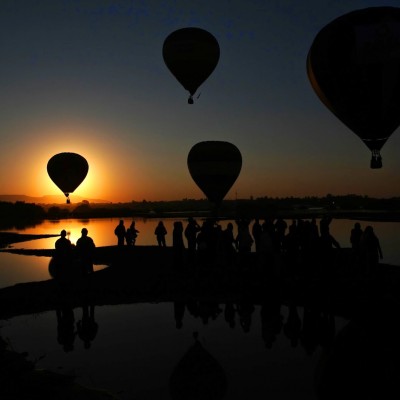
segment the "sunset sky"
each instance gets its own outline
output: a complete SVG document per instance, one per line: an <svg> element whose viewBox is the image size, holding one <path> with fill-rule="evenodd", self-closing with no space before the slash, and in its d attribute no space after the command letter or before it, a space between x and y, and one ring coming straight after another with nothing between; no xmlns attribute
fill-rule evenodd
<svg viewBox="0 0 400 400"><path fill-rule="evenodd" d="M191 178L186 163L188 152L200 140L222 140L232 142L240 149L243 159L242 172L226 198L309 196L350 193L380 197L400 196L400 134L396 131L382 149L383 169L369 169L370 150L322 104L311 87L306 72L306 57L314 37L328 22L350 11L371 6L398 6L400 1L338 0L191 0L0 0L0 194L52 195L61 193L47 175L46 166L50 157L59 152L75 152L85 156L90 166L86 179L71 196L108 200L113 202L171 200L204 197ZM165 66L162 56L163 40L174 30L193 25L208 30L217 38L221 51L219 65L200 89L201 95L194 105L187 105L187 93Z"/></svg>

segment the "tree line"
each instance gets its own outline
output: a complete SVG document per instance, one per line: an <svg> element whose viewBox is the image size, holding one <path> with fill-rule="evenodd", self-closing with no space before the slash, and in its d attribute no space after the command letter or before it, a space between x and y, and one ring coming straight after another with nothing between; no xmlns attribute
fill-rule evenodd
<svg viewBox="0 0 400 400"><path fill-rule="evenodd" d="M251 218L281 215L286 213L286 218L304 213L304 215L313 214L317 216L319 212L339 212L352 211L360 213L364 211L375 211L396 212L400 210L400 197L386 198L374 198L358 195L344 195L336 196L328 193L325 197L296 197L278 198L266 197L231 200L224 200L219 210L214 210L212 203L205 199L185 199L173 201L133 201L129 203L109 203L105 204L91 203L85 200L77 204L49 205L20 202L0 202L0 224L2 229L20 224L25 226L31 222L35 222L46 219L84 218L137 217L176 217L189 215L206 216L215 213L228 218L245 217Z"/></svg>

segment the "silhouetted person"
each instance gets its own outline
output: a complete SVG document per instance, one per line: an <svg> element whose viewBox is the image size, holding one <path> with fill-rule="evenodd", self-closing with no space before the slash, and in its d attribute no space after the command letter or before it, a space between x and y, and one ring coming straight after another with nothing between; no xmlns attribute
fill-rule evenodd
<svg viewBox="0 0 400 400"><path fill-rule="evenodd" d="M81 231L81 237L77 241L76 246L77 254L80 259L83 276L93 272L93 258L95 246L94 242L92 238L88 236L88 231L85 227Z"/></svg>
<svg viewBox="0 0 400 400"><path fill-rule="evenodd" d="M63 350L66 352L72 351L74 348L74 342L76 334L75 330L74 321L74 313L72 307L65 306L56 310L57 320L57 340L59 344L63 346Z"/></svg>
<svg viewBox="0 0 400 400"><path fill-rule="evenodd" d="M97 334L98 329L98 325L95 321L94 312L94 305L89 306L85 304L82 308L82 319L77 322L77 332L79 337L84 343L84 348L89 349L92 341L93 341Z"/></svg>
<svg viewBox="0 0 400 400"><path fill-rule="evenodd" d="M320 221L320 234L322 235L326 233L329 233L329 227L332 220L332 217L328 216L324 216Z"/></svg>
<svg viewBox="0 0 400 400"><path fill-rule="evenodd" d="M128 228L127 230L126 228L126 232L125 237L126 243L128 246L132 246L133 244L133 237L132 232L130 228Z"/></svg>
<svg viewBox="0 0 400 400"><path fill-rule="evenodd" d="M366 269L366 273L369 275L374 275L378 272L377 269L377 265L379 264L379 260L383 258L383 255L379 240L375 234L372 226L367 226L365 229L360 242L361 257Z"/></svg>
<svg viewBox="0 0 400 400"><path fill-rule="evenodd" d="M261 272L264 278L271 278L274 266L274 255L273 240L272 240L270 227L268 223L264 222L262 225L262 230L259 241L258 257L258 261L261 268Z"/></svg>
<svg viewBox="0 0 400 400"><path fill-rule="evenodd" d="M183 260L184 243L183 240L183 225L181 221L177 221L172 225L174 226L172 236L174 261L174 265L179 268L182 266Z"/></svg>
<svg viewBox="0 0 400 400"><path fill-rule="evenodd" d="M254 224L253 222L252 231L252 235L254 240L255 246L255 251L257 252L259 251L260 239L262 232L262 227L260 223L258 218L256 218Z"/></svg>
<svg viewBox="0 0 400 400"><path fill-rule="evenodd" d="M235 249L236 242L234 237L233 228L233 223L229 222L226 229L222 231L221 241L222 249L225 259L226 265L232 265L234 259L234 255L236 252L236 247Z"/></svg>
<svg viewBox="0 0 400 400"><path fill-rule="evenodd" d="M132 221L132 222L129 229L130 229L131 239L132 243L131 243L133 247L135 245L136 241L139 231L140 230L137 230L135 225L135 221Z"/></svg>
<svg viewBox="0 0 400 400"><path fill-rule="evenodd" d="M355 223L350 235L350 240L352 248L355 254L359 255L360 251L360 245L361 239L363 232L360 223L356 222L358 223Z"/></svg>
<svg viewBox="0 0 400 400"><path fill-rule="evenodd" d="M322 233L319 240L320 248L321 249L323 254L327 254L328 253L334 248L340 248L340 244L336 240L329 232L330 231L324 231L326 232Z"/></svg>
<svg viewBox="0 0 400 400"><path fill-rule="evenodd" d="M56 252L55 255L58 259L66 261L70 261L70 260L72 256L72 245L70 240L66 238L66 231L62 230L60 234L60 238L56 240L55 245Z"/></svg>
<svg viewBox="0 0 400 400"><path fill-rule="evenodd" d="M124 221L122 220L121 219L119 223L117 226L114 231L115 235L117 236L118 242L117 241L118 246L124 246L126 233L126 229L124 225Z"/></svg>
<svg viewBox="0 0 400 400"><path fill-rule="evenodd" d="M249 225L247 221L239 221L238 226L238 233L236 239L237 244L239 253L250 253L251 251L251 247L253 243L253 239L249 231Z"/></svg>
<svg viewBox="0 0 400 400"><path fill-rule="evenodd" d="M69 239L66 238L66 231L62 230L60 233L61 237L55 241L55 254L52 261L54 261L54 276L55 278L63 281L71 277L71 268L73 256L73 247Z"/></svg>
<svg viewBox="0 0 400 400"><path fill-rule="evenodd" d="M236 239L237 246L239 254L240 261L240 265L243 270L249 271L250 265L249 267L248 261L251 251L253 240L249 230L249 222L245 220L241 220L243 221L238 221L238 233Z"/></svg>
<svg viewBox="0 0 400 400"><path fill-rule="evenodd" d="M196 221L192 217L188 217L188 224L185 229L184 233L185 237L187 240L189 253L192 255L196 250L197 239L197 235L200 230L200 227Z"/></svg>
<svg viewBox="0 0 400 400"><path fill-rule="evenodd" d="M284 238L286 233L287 225L286 221L279 217L275 223L276 240L276 244L277 250L280 252L282 250L282 246Z"/></svg>
<svg viewBox="0 0 400 400"><path fill-rule="evenodd" d="M161 247L166 247L166 242L165 237L167 233L167 231L162 221L160 221L157 226L154 233L155 233L157 240L158 246Z"/></svg>
<svg viewBox="0 0 400 400"><path fill-rule="evenodd" d="M291 224L283 242L283 250L285 255L285 259L289 274L298 274L298 266L300 259L299 260L300 252L300 248L298 236L296 229L297 229L295 224Z"/></svg>

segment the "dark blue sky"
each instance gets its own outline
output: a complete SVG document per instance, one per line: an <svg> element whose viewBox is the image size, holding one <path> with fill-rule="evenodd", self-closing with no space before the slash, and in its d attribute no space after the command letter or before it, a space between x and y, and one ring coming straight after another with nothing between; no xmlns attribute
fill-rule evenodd
<svg viewBox="0 0 400 400"><path fill-rule="evenodd" d="M204 196L193 182L186 167L187 154L194 144L203 140L225 140L234 143L243 153L242 173L227 197L271 196L276 197L355 193L382 197L399 196L400 161L398 154L400 139L398 133L393 134L383 149L384 167L380 170L369 169L369 149L323 105L312 90L306 72L306 57L314 37L323 26L344 13L371 6L398 5L398 1L367 1L223 0L216 1L2 0L0 4L0 82L1 192L9 194L23 193L32 195L55 194L59 191L47 177L46 164L51 155L64 151L78 152L88 159L90 167L88 178L75 192L79 195L116 201L199 198ZM173 30L194 25L210 31L219 41L221 52L219 64L211 76L200 88L201 96L192 107L187 104L187 93L169 72L162 59L162 42Z"/></svg>

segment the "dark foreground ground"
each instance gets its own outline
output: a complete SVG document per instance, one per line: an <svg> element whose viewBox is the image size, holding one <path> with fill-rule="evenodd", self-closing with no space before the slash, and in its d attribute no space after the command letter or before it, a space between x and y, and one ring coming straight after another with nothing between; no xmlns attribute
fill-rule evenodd
<svg viewBox="0 0 400 400"><path fill-rule="evenodd" d="M383 394L390 389L399 391L397 383L400 330L397 325L397 316L400 304L400 267L380 264L374 274L367 275L350 249L336 249L327 255L316 255L300 263L289 263L280 255L267 259L254 253L243 256L236 253L230 263L221 255L190 258L186 250L177 256L172 248L160 248L152 246L124 247L109 246L96 248L93 263L109 267L83 277L80 272L78 263L71 263L67 272L58 278L44 281L23 283L0 289L0 320L20 315L91 305L103 305L156 302L188 303L192 301L198 301L222 304L231 303L240 304L300 306L316 312L345 317L351 321L345 332L337 336L333 356L328 361L329 373L322 374L319 399L343 398L343 393L352 393L352 398L378 398L377 393ZM11 352L4 343L0 342L0 371L8 385L0 385L8 389L1 398L31 398L32 393L37 393L40 398L81 399L99 399L112 398L110 394L86 389L75 384L71 378L36 371L33 364L26 361L24 355ZM56 272L57 264L51 262L54 250L28 250L2 249L9 252L49 258L50 274ZM21 390L21 383L30 390ZM371 382L371 388L364 383Z"/></svg>

